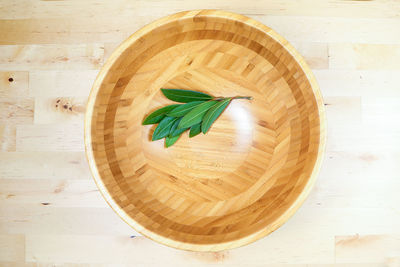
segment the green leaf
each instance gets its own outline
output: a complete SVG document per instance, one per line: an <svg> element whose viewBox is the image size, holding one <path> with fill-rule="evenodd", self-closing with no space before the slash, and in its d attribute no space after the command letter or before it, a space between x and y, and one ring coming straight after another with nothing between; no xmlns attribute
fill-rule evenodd
<svg viewBox="0 0 400 267"><path fill-rule="evenodd" d="M180 119L176 120L174 124L171 128L169 135L169 137L174 137L181 134L189 128L185 128L179 129L176 127L178 126L180 121L182 118L178 118Z"/></svg>
<svg viewBox="0 0 400 267"><path fill-rule="evenodd" d="M201 122L206 112L213 106L218 103L220 102L214 100L212 101L208 101L201 104L197 106L184 116L180 122L178 126L178 129L187 128Z"/></svg>
<svg viewBox="0 0 400 267"><path fill-rule="evenodd" d="M152 141L158 140L165 137L169 134L171 128L177 118L166 116L168 117L163 118L155 130L152 136Z"/></svg>
<svg viewBox="0 0 400 267"><path fill-rule="evenodd" d="M184 132L190 128L183 128L181 129L175 129L175 131L171 134L169 135L172 137L179 135L180 135Z"/></svg>
<svg viewBox="0 0 400 267"><path fill-rule="evenodd" d="M192 126L191 126L189 134L189 138L191 138L199 134L200 134L201 130L201 124L199 123L197 124L196 124Z"/></svg>
<svg viewBox="0 0 400 267"><path fill-rule="evenodd" d="M178 118L174 123L171 128L170 132L168 136L170 137L174 137L181 134L182 133L189 128L178 129L177 127L182 118Z"/></svg>
<svg viewBox="0 0 400 267"><path fill-rule="evenodd" d="M174 109L179 106L182 106L179 104L172 104L174 105L169 105L156 110L146 117L142 123L144 125L155 124L160 122L165 116L168 112Z"/></svg>
<svg viewBox="0 0 400 267"><path fill-rule="evenodd" d="M171 128L168 136L173 137L172 133L176 130L178 125L182 118L178 118L178 120L177 118Z"/></svg>
<svg viewBox="0 0 400 267"><path fill-rule="evenodd" d="M232 99L233 98L227 98L223 100L222 100L207 111L208 112L204 115L203 120L201 125L201 129L204 134L208 131L212 124L220 115L229 104Z"/></svg>
<svg viewBox="0 0 400 267"><path fill-rule="evenodd" d="M165 145L167 148L171 146L179 139L180 135L178 135L173 137L167 136L165 140Z"/></svg>
<svg viewBox="0 0 400 267"><path fill-rule="evenodd" d="M179 102L186 103L194 101L206 101L212 99L213 97L207 94L200 92L190 90L174 89L161 89L163 94L169 99L173 101Z"/></svg>
<svg viewBox="0 0 400 267"><path fill-rule="evenodd" d="M198 105L202 103L204 103L204 101L195 101L180 105L169 112L167 114L168 116L175 117L181 117L185 115Z"/></svg>

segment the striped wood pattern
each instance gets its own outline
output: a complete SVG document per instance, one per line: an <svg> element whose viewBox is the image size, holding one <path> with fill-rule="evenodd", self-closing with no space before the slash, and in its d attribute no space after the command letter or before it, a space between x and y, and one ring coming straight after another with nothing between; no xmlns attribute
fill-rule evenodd
<svg viewBox="0 0 400 267"><path fill-rule="evenodd" d="M88 103L85 128L87 154L95 179L103 194L115 211L135 229L154 240L177 248L199 251L216 251L241 246L258 239L273 231L288 219L305 199L315 179L322 155L325 137L323 103L318 87L310 70L302 58L287 41L265 26L244 16L220 11L189 11L168 16L145 27L133 35L117 48L103 68L94 84ZM146 114L168 102L159 91L161 87L199 90L218 96L251 95L254 101L237 100L226 110L207 135L190 139L185 134L172 148L164 149L163 141L149 142L154 126L142 126L141 121Z"/></svg>

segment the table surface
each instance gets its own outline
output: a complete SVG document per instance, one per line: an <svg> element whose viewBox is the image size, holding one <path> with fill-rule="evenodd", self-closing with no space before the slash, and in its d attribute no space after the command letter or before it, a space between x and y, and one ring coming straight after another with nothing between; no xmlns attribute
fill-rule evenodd
<svg viewBox="0 0 400 267"><path fill-rule="evenodd" d="M332 266L400 266L400 35L400 2L396 0L376 1L356 1L268 0L264 1L214 0L191 1L175 0L52 1L0 0L0 266L202 266L206 265L303 267ZM328 131L327 149L321 172L312 193L305 203L287 223L271 235L245 247L217 253L196 253L177 250L160 245L137 234L108 207L94 184L85 159L83 139L83 118L86 100L96 74L112 51L119 43L142 26L162 16L183 10L200 8L223 9L247 15L269 26L292 42L310 65L321 87L327 111Z"/></svg>

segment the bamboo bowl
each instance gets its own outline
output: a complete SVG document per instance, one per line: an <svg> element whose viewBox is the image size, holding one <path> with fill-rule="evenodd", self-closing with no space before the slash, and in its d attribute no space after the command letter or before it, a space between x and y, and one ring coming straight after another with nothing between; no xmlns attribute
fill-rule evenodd
<svg viewBox="0 0 400 267"><path fill-rule="evenodd" d="M121 44L113 53L100 72L94 84L88 101L85 125L85 143L88 160L95 180L102 194L114 210L134 229L153 240L175 248L197 251L216 251L238 247L254 241L272 232L284 223L300 206L310 191L321 163L325 137L323 102L316 81L304 60L288 42L268 27L247 17L222 11L204 10L179 13L165 17L144 27ZM169 102L160 93L161 87L198 90L217 96L250 95L254 100L235 100L214 124L208 133L190 139L184 134L173 147L165 149L163 140L151 142L150 137L155 126L141 126L144 115Z"/></svg>

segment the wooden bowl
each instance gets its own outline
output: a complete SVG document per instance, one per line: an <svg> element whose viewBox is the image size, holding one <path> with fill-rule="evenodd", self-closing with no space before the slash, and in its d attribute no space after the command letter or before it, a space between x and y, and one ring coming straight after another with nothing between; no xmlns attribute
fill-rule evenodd
<svg viewBox="0 0 400 267"><path fill-rule="evenodd" d="M124 41L112 54L100 72L94 84L88 101L85 125L85 141L87 157L96 183L109 205L134 229L153 240L175 248L197 251L216 251L238 247L254 241L272 232L285 222L300 206L310 191L318 173L324 148L325 133L323 101L314 77L304 60L286 40L269 28L247 17L222 11L204 10L184 12L168 16L146 26ZM250 95L254 100L234 100L206 134L189 139L187 135L182 136L173 147L166 149L163 140L151 142L150 138L154 125L141 126L144 115L170 102L160 92L161 87L198 90L217 96Z"/></svg>

